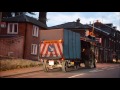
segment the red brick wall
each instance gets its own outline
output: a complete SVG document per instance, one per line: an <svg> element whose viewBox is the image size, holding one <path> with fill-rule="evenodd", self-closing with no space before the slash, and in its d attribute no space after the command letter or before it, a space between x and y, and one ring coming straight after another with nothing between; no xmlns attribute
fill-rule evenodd
<svg viewBox="0 0 120 90"><path fill-rule="evenodd" d="M18 34L21 36L25 36L26 26L27 23L19 23L18 26Z"/></svg>
<svg viewBox="0 0 120 90"><path fill-rule="evenodd" d="M25 36L26 23L18 23L18 35ZM7 32L8 27L8 23L5 24L7 24L6 27L7 28L1 28L0 33L0 35L8 35ZM10 35L11 35L11 34L10 33Z"/></svg>
<svg viewBox="0 0 120 90"><path fill-rule="evenodd" d="M6 35L7 33L7 24L6 22L6 27L4 28L0 28L0 35Z"/></svg>
<svg viewBox="0 0 120 90"><path fill-rule="evenodd" d="M37 37L32 36L33 24L28 23L27 26L26 36L25 39L26 37L25 42L25 50L24 57L25 59L38 60L39 49L40 35L41 34L37 35L39 36ZM38 55L32 55L31 52L31 45L33 44L37 44L38 48L37 51L38 49L37 54ZM38 33L40 33L40 29L39 32ZM39 28L42 29L44 28Z"/></svg>
<svg viewBox="0 0 120 90"><path fill-rule="evenodd" d="M25 43L23 44L22 43L20 44L19 43L18 48L21 48L22 47L22 49L20 50L24 50L22 52L22 56L19 57L23 57L25 59L38 60L38 56L39 53L36 54L38 55L33 55L31 53L31 44L37 44L38 45L38 53L39 52L39 43L40 39L39 41L40 37L40 35L39 33L39 37L34 37L32 36L33 24L29 23L18 23L18 34L15 36L19 35L20 36L25 36L23 37L24 39L23 43ZM5 51L3 52L4 51L0 51L0 55L8 55L7 51L11 51L9 50L8 49L9 45L4 46L4 43L3 46L1 41L0 45L1 44L0 46L3 47L4 47ZM3 29L0 30L0 35L7 35L7 28ZM18 49L16 47L17 45L15 45L14 49L15 48L16 51ZM40 28L40 31L42 29L43 31L44 28ZM3 43L7 41L8 40L3 39L5 40ZM23 45L22 46L19 45L21 45L22 44ZM2 47L1 49L3 50Z"/></svg>
<svg viewBox="0 0 120 90"><path fill-rule="evenodd" d="M5 38L0 38L0 55L7 56L8 56L9 51L10 52L14 52L10 55L17 58L23 58L23 51L24 41L24 37L22 36L23 37L19 37Z"/></svg>

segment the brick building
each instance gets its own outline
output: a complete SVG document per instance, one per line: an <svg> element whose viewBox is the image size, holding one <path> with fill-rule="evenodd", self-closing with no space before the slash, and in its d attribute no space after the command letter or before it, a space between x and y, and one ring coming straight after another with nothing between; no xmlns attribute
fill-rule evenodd
<svg viewBox="0 0 120 90"><path fill-rule="evenodd" d="M94 34L96 39L98 38L100 39L101 37L101 43L97 43L94 45L95 49L96 58L98 61L99 62L110 62L112 61L114 57L113 56L115 52L119 59L120 57L120 31L116 30L116 28L112 26L109 26L112 24L104 24L97 21L94 24ZM81 24L79 19L77 19L76 22L70 22L54 26L48 28L51 29L55 29L62 28L70 30L75 32L80 33L81 37L86 37L85 34L86 36L86 31L92 32L93 28L93 24Z"/></svg>
<svg viewBox="0 0 120 90"><path fill-rule="evenodd" d="M12 57L13 56L15 56L19 58L29 59L34 60L38 60L39 58L39 50L40 34L40 30L47 29L47 28L46 24L43 23L32 17L30 17L26 15L22 14L23 15L14 16L16 17L5 18L1 19L3 20L1 21L6 23L6 27L5 28L1 28L0 31L0 55L5 55L3 56L11 55L10 53L12 53ZM5 43L8 43L8 41L14 43L9 43L9 45ZM10 49L8 49L9 47L10 45ZM16 39L17 41L15 41ZM18 43L16 42L18 41Z"/></svg>
<svg viewBox="0 0 120 90"><path fill-rule="evenodd" d="M114 27L112 23L104 24L100 22L99 23L98 21L94 23L94 26L98 28L104 30L102 31L109 33L107 34L101 34L100 37L102 38L102 42L101 45L98 45L103 47L103 55L104 53L103 60L105 62L110 62L114 59L112 58L115 58L115 54L120 60L120 31L117 30L115 26Z"/></svg>

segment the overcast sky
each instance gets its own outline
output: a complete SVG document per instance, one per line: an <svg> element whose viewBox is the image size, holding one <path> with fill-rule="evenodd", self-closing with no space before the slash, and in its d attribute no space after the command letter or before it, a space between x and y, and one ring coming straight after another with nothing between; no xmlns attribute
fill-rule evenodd
<svg viewBox="0 0 120 90"><path fill-rule="evenodd" d="M120 12L48 12L47 15L47 19L48 19L47 23L48 27L51 26L58 25L63 23L75 21L79 18L80 18L80 22L83 24L87 24L85 23L89 24L91 22L98 20L103 23L113 23L114 26L117 26L117 28L120 32ZM40 13L36 12L36 15L33 16L36 18L38 18L38 14Z"/></svg>

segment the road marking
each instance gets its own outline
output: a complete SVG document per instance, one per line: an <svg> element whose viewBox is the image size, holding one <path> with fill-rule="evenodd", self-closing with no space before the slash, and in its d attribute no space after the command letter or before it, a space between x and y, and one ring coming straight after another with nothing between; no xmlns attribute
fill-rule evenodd
<svg viewBox="0 0 120 90"><path fill-rule="evenodd" d="M114 68L108 68L107 70L116 69Z"/></svg>
<svg viewBox="0 0 120 90"><path fill-rule="evenodd" d="M115 68L120 67L118 65L116 66L112 66L100 68L103 69Z"/></svg>
<svg viewBox="0 0 120 90"><path fill-rule="evenodd" d="M103 67L105 68L100 68L102 69L106 69L110 67Z"/></svg>
<svg viewBox="0 0 120 90"><path fill-rule="evenodd" d="M67 78L72 78L83 75L86 73L80 73L82 74L74 75Z"/></svg>
<svg viewBox="0 0 120 90"><path fill-rule="evenodd" d="M91 71L88 72L96 72L105 71L103 70L93 70Z"/></svg>

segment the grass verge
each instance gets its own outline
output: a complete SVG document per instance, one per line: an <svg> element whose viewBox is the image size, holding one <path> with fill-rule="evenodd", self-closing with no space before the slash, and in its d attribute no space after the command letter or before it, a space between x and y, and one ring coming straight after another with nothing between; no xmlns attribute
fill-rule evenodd
<svg viewBox="0 0 120 90"><path fill-rule="evenodd" d="M0 60L0 71L12 70L13 69L24 68L31 67L40 66L43 64L41 62L37 61L28 60L22 59L3 59L5 60Z"/></svg>

